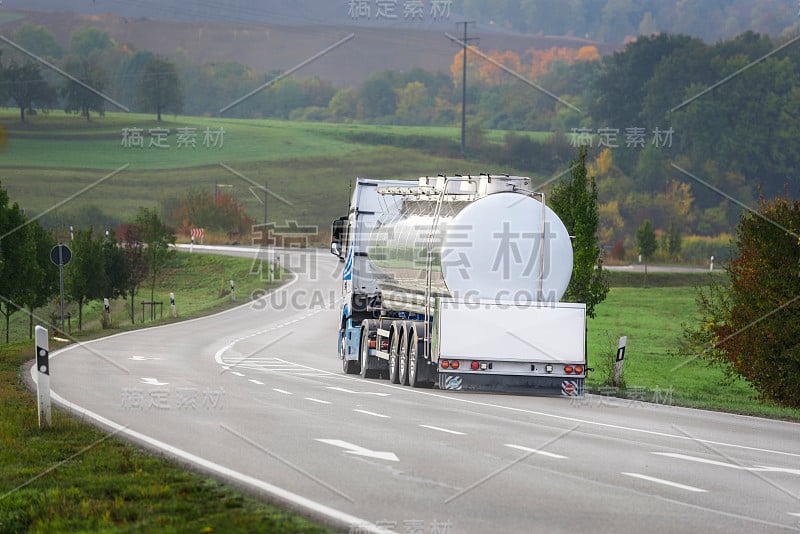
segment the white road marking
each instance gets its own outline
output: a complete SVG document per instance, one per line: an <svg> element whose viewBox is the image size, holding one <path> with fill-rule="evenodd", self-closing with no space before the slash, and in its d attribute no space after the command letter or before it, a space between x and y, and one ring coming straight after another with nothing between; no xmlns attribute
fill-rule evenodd
<svg viewBox="0 0 800 534"><path fill-rule="evenodd" d="M362 395L385 397L392 395L387 393L367 392L362 392L350 390L345 388L328 386L327 389L330 389L336 391L353 394Z"/></svg>
<svg viewBox="0 0 800 534"><path fill-rule="evenodd" d="M260 385L264 385L264 383L260 381L253 379L249 379L249 381L255 384Z"/></svg>
<svg viewBox="0 0 800 534"><path fill-rule="evenodd" d="M719 466L734 469L755 472L764 472L785 473L789 474L800 475L800 469L796 469L780 467L761 466L761 465L750 467L698 457L675 453L669 453L655 452L652 454L673 458L711 465Z"/></svg>
<svg viewBox="0 0 800 534"><path fill-rule="evenodd" d="M373 412L365 410L359 409L354 409L353 411L372 416L382 418L391 418L390 416Z"/></svg>
<svg viewBox="0 0 800 534"><path fill-rule="evenodd" d="M356 445L341 440L321 439L315 439L317 441L338 447L346 449L345 453L360 456L398 462L399 460L397 456L392 452L380 451L375 451Z"/></svg>
<svg viewBox="0 0 800 534"><path fill-rule="evenodd" d="M425 428L426 428L437 431L451 434L456 435L466 435L465 433L444 428L430 425L421 424L418 426Z"/></svg>
<svg viewBox="0 0 800 534"><path fill-rule="evenodd" d="M239 372L233 371L232 370L232 374L233 374L240 377L244 377L245 375Z"/></svg>
<svg viewBox="0 0 800 534"><path fill-rule="evenodd" d="M567 459L568 457L549 452L517 445L511 444L505 444L505 446L511 448L520 450L532 453L557 459Z"/></svg>
<svg viewBox="0 0 800 534"><path fill-rule="evenodd" d="M309 397L305 397L305 401L306 400L317 403L324 404L331 404L331 402L314 398Z"/></svg>
<svg viewBox="0 0 800 534"><path fill-rule="evenodd" d="M286 395L292 395L294 394L290 392L282 389L277 388L273 388L273 391Z"/></svg>
<svg viewBox="0 0 800 534"><path fill-rule="evenodd" d="M707 492L707 490L674 482L645 475L637 473L622 472L622 474L627 476L636 478L681 489L694 492Z"/></svg>
<svg viewBox="0 0 800 534"><path fill-rule="evenodd" d="M169 383L165 382L161 382L156 378L140 378L140 381L144 383L144 384L157 386L166 385Z"/></svg>
<svg viewBox="0 0 800 534"><path fill-rule="evenodd" d="M137 361L159 360L163 359L162 358L158 357L149 357L137 356L133 356L127 359L130 359L128 360Z"/></svg>
<svg viewBox="0 0 800 534"><path fill-rule="evenodd" d="M797 513L790 512L787 514L793 516L797 517L800 517L800 513Z"/></svg>
<svg viewBox="0 0 800 534"><path fill-rule="evenodd" d="M118 434L125 434L135 441L142 442L162 451L171 456L176 457L217 474L224 479L232 479L269 494L280 501L285 500L313 513L323 515L337 522L343 526L359 525L359 528L372 533L385 533L385 529L368 521L335 509L253 477L234 470L193 454L141 433L132 430L100 415L67 400L52 391L52 399L74 412L82 414L113 430Z"/></svg>

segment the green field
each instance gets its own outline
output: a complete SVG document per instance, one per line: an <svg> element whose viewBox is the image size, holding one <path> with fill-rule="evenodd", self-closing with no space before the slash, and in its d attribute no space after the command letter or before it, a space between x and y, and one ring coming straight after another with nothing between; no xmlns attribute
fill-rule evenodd
<svg viewBox="0 0 800 534"><path fill-rule="evenodd" d="M0 114L0 121L9 138L0 157L1 181L11 197L35 216L70 198L49 216L67 226L75 213L90 206L99 208L106 216L120 222L131 217L139 206L153 207L166 198L180 196L190 189L214 190L215 184L232 185L229 190L255 219L261 221L263 206L249 188L267 182L274 195L269 198L269 219L280 225L293 220L326 231L331 221L346 211L351 183L355 177L415 179L423 175L488 172L523 173L515 169L486 169L483 165L458 158L436 155L436 151L402 148L405 139L452 139L457 145L460 129L314 123L267 120L243 120L219 118L167 117L160 125L150 116L111 112L90 122L58 112L30 117L27 124L21 124L15 112L8 110ZM144 148L127 148L122 144L124 129L138 128L144 130ZM195 128L197 146L193 149L177 146L177 128ZM171 148L149 147L149 129L164 128L171 130L165 141ZM205 130L217 131L224 128L222 147L203 144ZM395 146L351 141L354 135L396 140ZM502 140L503 132L491 132L490 139ZM125 170L105 180L109 173L126 165ZM221 166L225 163L243 178Z"/></svg>
<svg viewBox="0 0 800 534"><path fill-rule="evenodd" d="M800 410L780 407L774 404L757 400L757 393L745 380L729 378L720 366L710 366L707 361L699 357L686 357L677 354L684 325L693 324L699 317L695 301L698 290L696 286L708 284L708 273L663 273L648 277L651 288L642 288L643 276L629 272L626 276L616 277L620 286L612 287L606 300L596 308L596 318L588 320L588 349L589 365L597 370L589 375L588 384L592 392L621 397L638 397L638 400L666 402L671 404L760 416L800 420ZM618 338L624 335L628 337L624 368L624 376L628 390L600 389L605 379L602 368L617 347ZM612 273L613 284L617 273Z"/></svg>

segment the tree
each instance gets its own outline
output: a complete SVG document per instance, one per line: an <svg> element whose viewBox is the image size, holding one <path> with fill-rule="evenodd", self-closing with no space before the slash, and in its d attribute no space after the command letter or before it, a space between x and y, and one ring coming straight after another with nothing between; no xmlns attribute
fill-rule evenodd
<svg viewBox="0 0 800 534"><path fill-rule="evenodd" d="M34 259L32 264L33 276L22 295L21 303L27 307L29 318L29 338L33 338L33 328L34 310L47 304L50 298L58 294L59 290L59 281L57 268L52 262L50 258L51 251L56 242L53 236L36 222L32 222L28 226L29 237L33 247Z"/></svg>
<svg viewBox="0 0 800 534"><path fill-rule="evenodd" d="M25 111L37 107L49 110L55 102L57 97L55 89L44 79L38 65L28 62L18 63L12 60L3 70L2 79L5 83L8 96L13 99L20 112L20 121L25 123Z"/></svg>
<svg viewBox="0 0 800 534"><path fill-rule="evenodd" d="M33 283L36 273L33 267L36 262L28 225L25 227L25 217L16 203L10 206L10 200L5 190L0 187L0 235L4 236L0 242L0 305L0 310L5 320L5 342L9 341L10 316L22 308L25 293L29 290L29 285Z"/></svg>
<svg viewBox="0 0 800 534"><path fill-rule="evenodd" d="M138 293L140 286L147 278L149 274L147 259L144 252L144 244L141 238L141 229L136 225L131 223L127 223L120 226L119 233L121 244L121 249L125 257L125 271L126 277L123 283L126 293L130 298L130 316L133 325L135 322L135 297Z"/></svg>
<svg viewBox="0 0 800 534"><path fill-rule="evenodd" d="M158 122L162 121L162 112L180 113L183 108L183 96L180 82L175 64L159 57L155 57L146 65L137 85L136 98L137 105L145 111L156 113Z"/></svg>
<svg viewBox="0 0 800 534"><path fill-rule="evenodd" d="M657 250L657 242L655 232L652 224L649 219L645 219L642 225L637 228L636 233L636 237L639 253L644 260L645 272L644 285L647 286L647 268L649 260Z"/></svg>
<svg viewBox="0 0 800 534"><path fill-rule="evenodd" d="M64 99L64 111L68 113L72 112L76 113L90 121L90 112L94 111L103 116L105 111L105 100L97 94L69 79L61 92ZM84 57L70 56L65 63L65 70L89 86L99 91L105 90L106 73L99 64L95 54Z"/></svg>
<svg viewBox="0 0 800 534"><path fill-rule="evenodd" d="M699 294L698 301L702 317L697 328L689 328L684 333L684 339L688 342L682 351L686 356L702 357L725 366L728 370L750 382L764 399L769 399L786 406L800 407L800 281L797 275L800 256L797 234L800 229L800 201L779 197L769 201L761 200L757 212L743 212L733 243L738 253L727 268L729 285L718 284Z"/></svg>
<svg viewBox="0 0 800 534"><path fill-rule="evenodd" d="M151 281L151 302L154 298L154 292L158 274L171 252L170 245L174 245L176 238L173 232L162 222L155 209L140 208L134 223L138 228L141 240L145 247L145 254Z"/></svg>
<svg viewBox="0 0 800 534"><path fill-rule="evenodd" d="M588 148L584 146L579 148L578 157L570 162L570 178L554 187L549 199L549 205L559 216L564 223L570 236L574 236L573 247L574 254L573 273L565 294L566 300L586 303L587 316L595 318L595 306L604 300L609 290L606 274L602 267L598 237L599 214L597 202L597 189L594 176L589 176L586 165Z"/></svg>
<svg viewBox="0 0 800 534"><path fill-rule="evenodd" d="M76 31L72 33L70 47L72 53L79 56L86 57L94 51L100 51L116 47L115 44L109 33L90 26Z"/></svg>
<svg viewBox="0 0 800 534"><path fill-rule="evenodd" d="M40 56L57 59L61 58L63 54L63 50L60 44L56 40L53 34L44 26L31 24L26 22L16 29L11 36L14 42L29 51Z"/></svg>
<svg viewBox="0 0 800 534"><path fill-rule="evenodd" d="M65 291L78 306L79 323L77 328L82 329L82 315L83 307L87 302L107 296L108 286L102 240L93 236L93 232L90 228L85 230L75 230L72 245L72 260L64 267L65 279Z"/></svg>

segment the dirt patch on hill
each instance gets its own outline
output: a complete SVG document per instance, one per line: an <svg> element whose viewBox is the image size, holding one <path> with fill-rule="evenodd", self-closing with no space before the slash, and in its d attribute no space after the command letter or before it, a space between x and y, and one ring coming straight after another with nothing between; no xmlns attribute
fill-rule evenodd
<svg viewBox="0 0 800 534"><path fill-rule="evenodd" d="M258 72L289 69L352 33L355 38L297 72L296 76L303 78L317 76L341 86L357 86L373 72L384 70L407 71L417 67L430 71L448 73L458 47L446 38L443 31L409 27L385 28L350 26L275 26L255 24L168 21L121 17L114 15L84 15L27 11L25 20L4 24L2 30L6 34L25 21L46 26L64 47L68 47L71 33L86 26L94 26L108 32L116 41L132 50L149 50L168 57L184 52L192 61L205 62L235 61L249 66ZM568 47L573 48L593 44L603 53L612 49L607 45L569 37L527 36L477 32L482 50L495 49L512 50L520 54L532 48Z"/></svg>

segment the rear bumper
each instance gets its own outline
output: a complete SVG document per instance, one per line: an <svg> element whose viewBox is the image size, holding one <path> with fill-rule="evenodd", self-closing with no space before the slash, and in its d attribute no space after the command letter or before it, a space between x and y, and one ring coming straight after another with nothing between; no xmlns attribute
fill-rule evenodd
<svg viewBox="0 0 800 534"><path fill-rule="evenodd" d="M525 376L486 374L456 373L439 371L437 383L439 389L455 391L478 391L541 395L552 395L574 397L584 395L584 378L571 378L552 376Z"/></svg>

